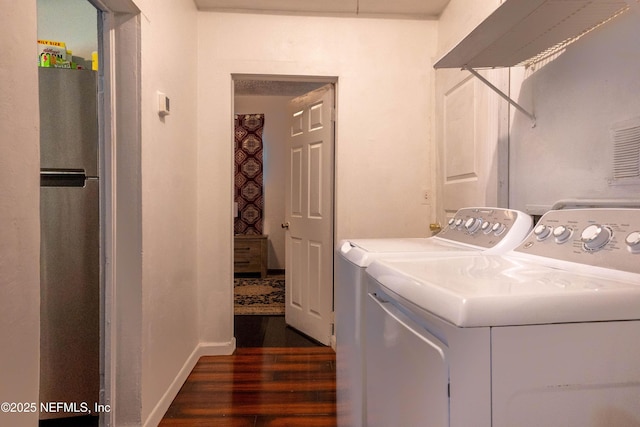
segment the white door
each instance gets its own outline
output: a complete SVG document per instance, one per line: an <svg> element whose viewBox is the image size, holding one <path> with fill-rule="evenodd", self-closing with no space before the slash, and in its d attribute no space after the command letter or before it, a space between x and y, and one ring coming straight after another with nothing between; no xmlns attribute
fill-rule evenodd
<svg viewBox="0 0 640 427"><path fill-rule="evenodd" d="M461 207L476 206L485 206L508 207L508 133L509 111L508 103L483 83L466 71L454 70L438 70L436 80L437 106L437 143L439 164L437 182L439 194L438 217L442 224ZM509 70L488 70L481 72L485 77L504 92L508 94Z"/></svg>
<svg viewBox="0 0 640 427"><path fill-rule="evenodd" d="M290 101L289 107L291 130L289 141L289 159L287 163L286 208L283 226L288 229L285 236L286 323L325 345L330 343L332 332L333 288L333 186L334 128L333 117L334 91L332 83Z"/></svg>

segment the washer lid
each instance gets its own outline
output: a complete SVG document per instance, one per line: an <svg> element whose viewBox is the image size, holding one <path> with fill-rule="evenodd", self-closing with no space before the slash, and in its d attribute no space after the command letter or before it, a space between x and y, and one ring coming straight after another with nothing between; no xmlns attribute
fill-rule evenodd
<svg viewBox="0 0 640 427"><path fill-rule="evenodd" d="M614 271L611 277L593 274L587 266L578 272L549 267L511 257L482 255L478 256L463 256L445 259L382 260L374 262L366 272L384 287L415 304L419 307L461 327L499 326L537 324L640 319L640 275Z"/></svg>
<svg viewBox="0 0 640 427"><path fill-rule="evenodd" d="M384 256L389 258L398 257L404 257L410 254L428 254L428 256L439 256L460 255L465 253L480 252L480 248L473 247L468 245L452 243L436 237L429 237L427 238L395 238L373 239L363 239L345 240L341 242L338 248L338 252L345 258L354 264L361 267L366 267L376 259Z"/></svg>

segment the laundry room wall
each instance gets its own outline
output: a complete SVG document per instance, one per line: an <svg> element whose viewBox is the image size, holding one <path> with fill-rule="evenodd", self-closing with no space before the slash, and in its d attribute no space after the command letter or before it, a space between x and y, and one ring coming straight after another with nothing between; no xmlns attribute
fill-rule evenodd
<svg viewBox="0 0 640 427"><path fill-rule="evenodd" d="M0 321L0 336L2 340L0 351L0 402L38 402L40 337L40 283L39 264L40 254L39 189L39 128L37 54L35 44L37 33L36 2L3 2L3 12L0 16L0 36L4 42L3 57L11 59L0 62L0 77L2 96L0 100L0 173L1 192L0 205ZM30 427L38 424L38 412L11 413L0 411L0 426Z"/></svg>
<svg viewBox="0 0 640 427"><path fill-rule="evenodd" d="M234 96L235 114L242 114L265 113L265 122L263 134L263 171L264 193L264 234L268 234L268 269L285 269L285 233L280 225L285 217L285 203L286 161L288 152L286 143L289 132L287 105L292 96Z"/></svg>
<svg viewBox="0 0 640 427"><path fill-rule="evenodd" d="M504 0L451 0L439 18L437 57L439 58L461 41L467 34L495 10Z"/></svg>
<svg viewBox="0 0 640 427"><path fill-rule="evenodd" d="M287 16L200 12L198 16L198 96L199 222L201 235L199 251L199 281L215 287L216 297L201 301L201 306L217 310L220 321L208 326L211 340L220 341L230 336L232 328L232 258L232 110L232 74L307 76L337 76L336 197L336 238L428 235L431 207L424 203L424 189L431 190L431 130L433 114L431 100L433 72L431 66L435 50L437 25L435 21Z"/></svg>
<svg viewBox="0 0 640 427"><path fill-rule="evenodd" d="M135 2L141 10L141 138L142 258L142 282L141 415L142 425L157 425L197 360L199 347L213 344L200 338L200 315L206 318L214 317L215 306L201 314L198 310L198 300L207 298L207 293L213 284L199 288L197 281L197 243L198 239L197 206L197 100L198 95L196 75L197 54L196 41L197 10L191 0L180 0L162 3L139 0ZM158 92L164 93L170 100L170 114L162 117L158 113ZM231 346L229 337L221 346Z"/></svg>
<svg viewBox="0 0 640 427"><path fill-rule="evenodd" d="M542 213L560 199L587 198L640 198L640 182L637 178L626 185L617 185L613 180L613 145L610 134L611 125L619 122L640 117L640 32L640 13L635 9L620 16L591 32L567 48L563 53L532 70L515 70L512 74L512 92L521 105L536 115L536 126L532 127L528 119L516 111L513 115L510 139L511 207L534 213ZM638 162L637 150L631 160Z"/></svg>
<svg viewBox="0 0 640 427"><path fill-rule="evenodd" d="M640 45L635 42L640 36L640 11L636 8L596 29L565 49L562 53L532 68L515 67L510 70L510 87L505 88L520 105L534 113L537 119L534 128L528 118L511 108L508 136L509 191L507 206L534 214L542 214L558 200L581 198L595 199L626 198L638 198L640 183L638 179L614 180L613 144L610 131L613 125L627 120L640 119L640 97L636 96L640 88ZM439 19L438 57L444 54L504 1L496 0L452 0ZM459 70L438 70L436 76L436 95L459 76L466 73ZM442 200L442 185L437 185L437 200ZM443 120L442 110L436 110L436 119Z"/></svg>

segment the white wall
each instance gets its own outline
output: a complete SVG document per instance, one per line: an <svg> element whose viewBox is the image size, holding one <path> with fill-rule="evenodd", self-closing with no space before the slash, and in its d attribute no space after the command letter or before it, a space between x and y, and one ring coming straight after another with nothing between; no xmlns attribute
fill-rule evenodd
<svg viewBox="0 0 640 427"><path fill-rule="evenodd" d="M116 275L116 289L132 288L143 295L139 305L118 299L113 327L117 329L116 337L125 339L114 343L117 354L116 379L125 372L135 376L125 381L131 388L114 390L120 415L119 425L156 424L200 354L233 351L233 341L228 333L225 341L205 342L200 333L200 318L215 318L216 306L201 305L204 314L199 312L198 300L206 300L214 288L209 282L200 287L197 283L197 187L196 101L198 96L196 76L196 10L191 0L184 0L163 6L139 0L142 46L134 54L141 54L141 147L124 146L135 142L136 129L116 129L123 145L116 148L115 156L141 151L141 171L134 171L136 180L127 184L135 186L142 175L141 206L132 206L133 211L142 211L141 222L129 225L136 234L142 226L142 246L120 246L120 257L130 254L137 260L143 251L142 266L128 266L142 271L142 278ZM3 85L0 106L2 133L1 182L5 183L0 203L2 248L0 254L2 304L0 330L4 345L1 354L2 384L0 392L3 401L37 401L39 361L39 156L37 70L35 65L37 30L36 2L5 4L0 23L11 61L3 61L0 68ZM157 89L166 92L172 100L172 113L163 121L157 115ZM3 412L2 425L35 425L38 414L27 414L6 420ZM119 321L142 315L141 332L120 333L137 326ZM215 320L207 325L217 330L228 328L228 322L219 325ZM116 197L117 206L140 203ZM137 101L137 94L133 91L126 95ZM135 194L137 190L127 190L123 194ZM117 237L126 230L117 229ZM120 316L125 309L130 315ZM128 30L137 26L127 24Z"/></svg>
<svg viewBox="0 0 640 427"><path fill-rule="evenodd" d="M499 6L504 0L451 0L439 18L438 39L438 59L456 45L472 30Z"/></svg>
<svg viewBox="0 0 640 427"><path fill-rule="evenodd" d="M38 80L36 64L36 2L3 2L3 11L0 15L0 35L4 41L3 56L12 59L0 61L0 136L0 252L0 336L2 340L0 351L0 402L38 402L39 366L39 306L40 302L39 261L40 242L39 207L39 139ZM0 411L0 425L21 427L37 425L38 413L11 414Z"/></svg>
<svg viewBox="0 0 640 427"><path fill-rule="evenodd" d="M565 52L534 71L515 68L511 70L511 96L537 116L537 125L532 129L530 120L514 110L509 134L509 207L537 214L542 213L560 199L589 198L639 198L640 186L612 186L608 184L612 176L612 147L609 131L612 124L628 119L640 117L640 80L640 47L635 41L640 39L640 16L630 12L599 28L567 48ZM439 55L443 54L487 16L498 4L498 0L452 0L439 20ZM437 86L449 79L457 70L438 70Z"/></svg>
<svg viewBox="0 0 640 427"><path fill-rule="evenodd" d="M130 226L142 228L142 281L138 283L134 277L117 277L116 288L135 287L143 296L139 306L117 298L115 327L119 332L136 326L119 323L123 310L142 316L141 333L124 334L117 332L116 337L125 339L114 343L117 354L116 376L126 372L136 378L127 378L128 389L115 389L119 425L156 425L200 355L216 351L216 344L225 352L233 350L230 341L203 345L199 334L198 299L208 293L208 287L197 287L197 225L196 62L196 10L191 0L174 1L164 6L141 0L135 2L142 11L140 51L134 54L141 54L141 147L119 146L116 154L141 151L141 169L141 206L133 207L134 211L142 210L142 222ZM11 93L3 84L2 111L2 134L8 138L2 147L2 182L15 182L2 197L3 233L2 289L11 293L0 300L11 304L3 309L2 336L5 345L2 355L3 384L10 388L2 389L3 401L38 401L39 302L38 129L36 47L36 11L34 2L30 5L6 6L2 19L3 37L9 44L12 61L5 61L0 67L3 82L10 82ZM172 113L162 121L157 114L157 90L166 92L172 101ZM117 129L123 144L134 143L136 129ZM15 419L2 425L35 425L36 414L22 424ZM121 246L119 251L124 254L140 248ZM139 201L117 199L118 206ZM136 92L126 94L136 100ZM23 174L31 168L34 174ZM123 194L137 192L127 189Z"/></svg>
<svg viewBox="0 0 640 427"><path fill-rule="evenodd" d="M264 171L263 175L264 189L264 234L268 234L268 269L285 269L285 234L280 225L285 217L285 195L287 148L286 142L289 134L289 129L287 109L288 101L293 98L289 96L236 96L234 103L236 114L265 113L265 124L263 132L263 153Z"/></svg>
<svg viewBox="0 0 640 427"><path fill-rule="evenodd" d="M522 86L514 88L520 91L519 102L537 116L537 125L532 129L528 119L516 112L512 125L510 142L511 148L511 206L539 214L559 199L572 198L640 198L640 185L611 187L608 182L612 175L612 145L608 131L612 124L627 119L640 117L640 37L640 14L626 13L582 38L554 60L527 76Z"/></svg>
<svg viewBox="0 0 640 427"><path fill-rule="evenodd" d="M141 27L142 127L141 166L142 170L142 382L142 421L154 426L162 416L184 380L184 370L188 374L195 360L193 355L200 343L197 304L200 290L197 285L197 146L196 141L197 97L196 64L197 12L192 0L181 0L159 4L155 2L137 1L142 13ZM171 113L162 119L158 114L157 91L165 93L170 99Z"/></svg>
<svg viewBox="0 0 640 427"><path fill-rule="evenodd" d="M114 390L116 398L130 397L126 405L118 407L123 425L143 423L156 424L201 353L206 352L200 342L197 303L201 290L197 285L197 232L196 55L196 10L191 0L184 0L161 7L154 3L153 8L143 1L136 2L142 11L140 52L142 59L141 121L142 147L118 147L119 153L141 149L142 201L142 283L136 282L133 277L120 278L116 286L141 287L142 297L141 306L126 307L119 305L115 328L128 329L136 325L116 323L124 309L142 313L142 332L125 335L142 342L123 341L115 343L118 365L114 370L142 376L127 381L133 388ZM12 60L1 64L3 87L1 110L3 138L1 164L2 182L12 182L1 202L3 244L2 261L2 291L10 293L0 301L10 304L1 310L3 347L2 359L3 401L38 401L39 301L38 126L36 49L37 27L35 2L16 6L4 5L6 13L2 15L3 38L7 41ZM172 114L163 121L157 115L157 89L166 92L172 99ZM36 415L24 415L25 421L12 419L3 425L35 425ZM142 354L141 371L128 365L136 365ZM178 61L166 51L179 52ZM119 247L123 253L137 248ZM139 202L118 200L121 204ZM121 142L136 142L125 137ZM230 342L221 345L228 351ZM117 131L127 136L127 129Z"/></svg>
<svg viewBox="0 0 640 427"><path fill-rule="evenodd" d="M431 64L436 42L436 23L431 21L387 20L259 15L203 12L199 15L198 113L199 133L199 178L201 235L199 281L217 287L217 296L201 303L213 308L220 314L208 322L222 326L211 327L207 334L212 340L222 340L231 335L232 219L232 168L231 73L321 76L337 76L336 201L336 234L337 238L356 237L426 235L430 221L428 206L422 204L422 190L430 185L430 134L432 115L430 89L432 82Z"/></svg>

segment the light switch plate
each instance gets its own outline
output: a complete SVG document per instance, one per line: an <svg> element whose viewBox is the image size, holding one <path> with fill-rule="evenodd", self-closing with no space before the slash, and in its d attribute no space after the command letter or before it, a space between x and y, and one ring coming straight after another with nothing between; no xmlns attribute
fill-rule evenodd
<svg viewBox="0 0 640 427"><path fill-rule="evenodd" d="M163 117L170 114L170 101L168 97L164 93L160 92L158 92L158 114Z"/></svg>

